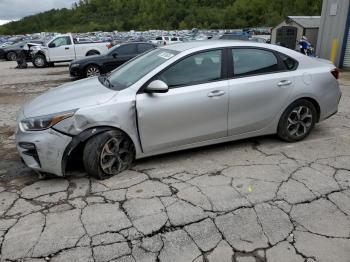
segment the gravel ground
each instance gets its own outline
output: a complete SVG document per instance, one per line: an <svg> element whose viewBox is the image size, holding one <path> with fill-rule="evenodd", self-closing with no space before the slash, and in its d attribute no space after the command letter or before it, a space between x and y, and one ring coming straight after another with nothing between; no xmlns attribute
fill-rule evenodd
<svg viewBox="0 0 350 262"><path fill-rule="evenodd" d="M0 62L0 177L0 250L1 261L148 261L173 261L298 262L349 262L350 250L350 73L343 73L341 81L343 94L338 115L316 126L310 138L295 144L288 144L280 141L275 137L262 137L159 156L137 161L134 167L118 176L102 181L97 181L80 172L71 172L67 178L52 178L42 181L20 163L13 144L13 134L16 112L23 103L44 91L70 80L67 67L19 70L13 69L16 63Z"/></svg>

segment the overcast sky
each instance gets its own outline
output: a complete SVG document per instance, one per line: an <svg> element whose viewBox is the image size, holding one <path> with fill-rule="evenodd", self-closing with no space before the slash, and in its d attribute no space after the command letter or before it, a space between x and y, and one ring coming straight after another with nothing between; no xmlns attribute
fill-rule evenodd
<svg viewBox="0 0 350 262"><path fill-rule="evenodd" d="M0 0L0 24L6 22L6 21L17 20L23 17L55 8L61 8L65 7L70 8L73 2L75 2L78 0Z"/></svg>

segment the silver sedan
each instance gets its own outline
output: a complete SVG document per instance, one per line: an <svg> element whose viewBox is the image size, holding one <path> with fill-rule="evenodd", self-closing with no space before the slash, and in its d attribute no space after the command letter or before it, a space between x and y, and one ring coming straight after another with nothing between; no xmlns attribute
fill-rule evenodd
<svg viewBox="0 0 350 262"><path fill-rule="evenodd" d="M63 85L40 96L28 103L19 113L16 140L18 151L27 166L39 172L64 176L69 162L77 157L82 159L87 173L101 179L114 175L130 167L134 159L191 148L262 135L276 134L283 140L290 142L300 141L308 136L315 124L326 119L336 113L341 95L338 83L338 71L329 61L308 57L296 52L282 47L252 42L228 41L205 41L183 43L155 49L135 58L114 71L110 75L87 79Z"/></svg>

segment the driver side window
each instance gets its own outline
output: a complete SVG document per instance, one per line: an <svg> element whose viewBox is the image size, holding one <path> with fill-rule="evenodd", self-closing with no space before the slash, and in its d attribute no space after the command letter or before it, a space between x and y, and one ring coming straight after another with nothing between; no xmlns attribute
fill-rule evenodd
<svg viewBox="0 0 350 262"><path fill-rule="evenodd" d="M53 41L52 40L52 44L55 44L55 47L59 47L65 45L71 45L71 41L70 37L60 37L58 38Z"/></svg>
<svg viewBox="0 0 350 262"><path fill-rule="evenodd" d="M215 81L221 79L222 59L222 50L216 50L212 51L206 52L196 54L191 56L184 59L172 66L162 73L157 77L160 80L164 81L170 88L174 88L187 85L191 85L200 84L208 82Z"/></svg>

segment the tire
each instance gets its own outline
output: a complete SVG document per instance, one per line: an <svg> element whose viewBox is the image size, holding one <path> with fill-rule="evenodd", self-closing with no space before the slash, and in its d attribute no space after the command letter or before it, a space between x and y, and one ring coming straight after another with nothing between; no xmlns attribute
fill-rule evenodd
<svg viewBox="0 0 350 262"><path fill-rule="evenodd" d="M95 50L90 50L92 51L88 51L88 54L87 52L86 56L99 55L101 54L99 52Z"/></svg>
<svg viewBox="0 0 350 262"><path fill-rule="evenodd" d="M7 52L6 59L9 61L16 61L17 57L17 54L14 52L9 52L8 54Z"/></svg>
<svg viewBox="0 0 350 262"><path fill-rule="evenodd" d="M306 138L310 133L314 127L316 122L317 116L317 112L315 107L309 100L301 99L291 104L285 111L282 115L279 122L278 127L277 133L280 138L285 141L290 142L295 142L300 141Z"/></svg>
<svg viewBox="0 0 350 262"><path fill-rule="evenodd" d="M135 156L135 150L132 141L122 132L118 130L111 130L97 135L89 139L84 147L83 156L83 161L86 172L91 176L101 180L114 176L131 167L133 161Z"/></svg>
<svg viewBox="0 0 350 262"><path fill-rule="evenodd" d="M99 67L96 65L90 65L85 68L84 75L86 78L93 77L101 75L101 71Z"/></svg>
<svg viewBox="0 0 350 262"><path fill-rule="evenodd" d="M41 54L38 54L34 56L32 61L33 65L37 68L43 68L47 66L46 56L45 58L45 56Z"/></svg>

